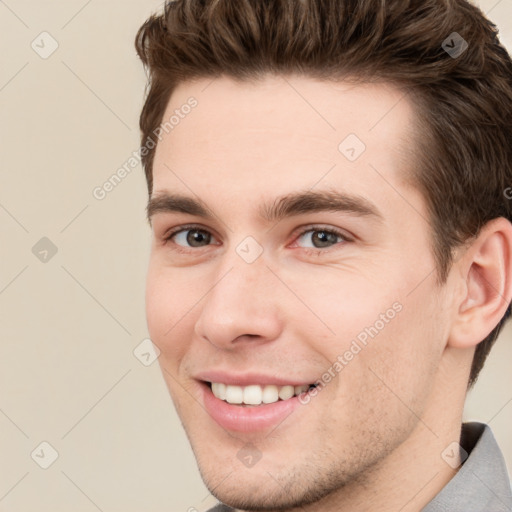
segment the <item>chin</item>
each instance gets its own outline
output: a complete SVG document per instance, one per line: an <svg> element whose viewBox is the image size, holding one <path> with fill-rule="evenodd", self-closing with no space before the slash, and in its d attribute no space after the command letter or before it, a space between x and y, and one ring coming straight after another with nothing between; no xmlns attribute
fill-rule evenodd
<svg viewBox="0 0 512 512"><path fill-rule="evenodd" d="M203 440L193 448L201 476L210 493L223 503L233 508L245 511L264 512L290 510L322 501L345 486L353 478L340 467L326 467L319 456L317 460L303 460L298 457L295 461L284 453L273 453L265 452L260 460L252 467L245 467L236 456L238 448L231 450L221 448L218 444L216 449L206 445ZM298 455L296 446L293 454Z"/></svg>
<svg viewBox="0 0 512 512"><path fill-rule="evenodd" d="M286 481L275 479L271 473L255 477L242 478L234 473L224 476L224 480L220 482L217 476L212 482L203 476L205 484L211 493L223 503L233 508L245 511L255 511L265 512L284 510L289 511L316 503L318 504L325 499L332 493L343 487L343 483L337 483L329 482L328 487L324 482L310 481L296 478L291 474L287 477Z"/></svg>

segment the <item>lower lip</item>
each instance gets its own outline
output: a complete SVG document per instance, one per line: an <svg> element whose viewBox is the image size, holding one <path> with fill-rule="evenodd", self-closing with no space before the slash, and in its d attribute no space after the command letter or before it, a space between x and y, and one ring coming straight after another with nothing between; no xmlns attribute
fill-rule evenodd
<svg viewBox="0 0 512 512"><path fill-rule="evenodd" d="M242 432L255 432L277 427L281 423L301 405L297 396L270 404L263 404L259 406L246 407L230 404L214 396L209 385L203 383L203 399L205 407L210 416L222 427L227 430Z"/></svg>

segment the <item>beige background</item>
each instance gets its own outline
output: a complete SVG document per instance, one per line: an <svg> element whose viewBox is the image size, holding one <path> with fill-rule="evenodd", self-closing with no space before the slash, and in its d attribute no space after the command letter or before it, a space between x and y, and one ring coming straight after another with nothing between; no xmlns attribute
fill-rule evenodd
<svg viewBox="0 0 512 512"><path fill-rule="evenodd" d="M0 228L2 236L0 282L0 510L21 512L180 511L204 510L215 501L202 484L191 451L172 406L157 364L145 367L132 353L147 335L144 311L144 284L150 236L144 217L146 187L140 165L101 201L91 193L127 161L139 145L138 118L143 99L145 75L132 47L135 33L146 17L162 5L157 0L54 0L50 1L8 0L0 3L0 120L1 159L0 174ZM497 344L475 390L468 399L465 418L490 422L512 469L512 412L511 331L509 327ZM512 1L482 0L479 4L500 27L503 42L512 49ZM42 237L48 237L59 251L42 263L31 250ZM44 470L38 464L50 461L50 449L39 444L46 440L59 454L55 462ZM44 54L58 43L58 49L45 60L31 47Z"/></svg>

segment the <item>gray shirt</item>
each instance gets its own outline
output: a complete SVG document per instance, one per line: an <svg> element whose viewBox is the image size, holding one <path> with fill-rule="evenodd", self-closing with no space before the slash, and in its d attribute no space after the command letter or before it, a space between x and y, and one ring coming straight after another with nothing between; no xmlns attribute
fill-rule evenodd
<svg viewBox="0 0 512 512"><path fill-rule="evenodd" d="M512 512L512 495L511 486L504 459L489 426L481 423L471 422L462 425L460 444L469 455L456 474L441 491L427 506L423 508L421 512ZM235 512L232 508L219 504L208 512Z"/></svg>
<svg viewBox="0 0 512 512"><path fill-rule="evenodd" d="M470 454L456 474L433 500L424 508L421 512L443 512L447 511L462 512L512 512L512 496L511 487L504 459L489 426L481 423L474 422L463 424L460 445Z"/></svg>

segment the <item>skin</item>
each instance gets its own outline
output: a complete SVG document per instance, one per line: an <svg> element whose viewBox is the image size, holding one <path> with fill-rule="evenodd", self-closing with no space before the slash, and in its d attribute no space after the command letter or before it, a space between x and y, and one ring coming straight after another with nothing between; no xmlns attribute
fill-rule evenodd
<svg viewBox="0 0 512 512"><path fill-rule="evenodd" d="M159 361L171 395L192 446L205 484L218 499L241 510L321 511L350 510L416 511L425 506L456 473L440 455L460 434L461 417L474 347L493 329L505 311L510 291L511 224L501 218L489 224L471 244L460 250L445 284L437 283L425 200L405 179L413 165L405 150L412 144L413 108L403 93L385 84L326 83L303 77L267 77L259 83L237 83L226 77L181 83L171 96L164 120L194 95L199 105L159 142L155 155L153 197L172 192L200 198L216 216L213 221L183 213L157 212L152 217L153 239L147 281L147 320L151 338L161 351ZM300 406L277 427L258 433L229 432L218 425L204 410L197 372L214 369L237 372L257 372L314 383L350 347L351 341L397 302L402 310L306 405ZM308 190L335 190L364 197L380 211L381 219L344 212L312 212L269 223L257 216L260 205L286 193ZM192 223L212 236L197 247L187 244L186 232L165 242L169 229ZM351 132L365 143L366 151L351 163L337 148ZM264 251L253 263L246 263L235 249L248 235L256 239ZM320 229L299 234L320 224L322 228L341 230L347 237L319 246L314 236ZM246 467L236 455L247 445L262 455L253 467Z"/></svg>

